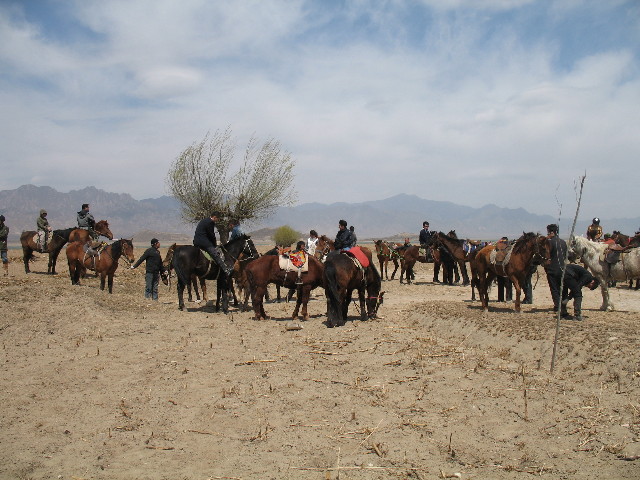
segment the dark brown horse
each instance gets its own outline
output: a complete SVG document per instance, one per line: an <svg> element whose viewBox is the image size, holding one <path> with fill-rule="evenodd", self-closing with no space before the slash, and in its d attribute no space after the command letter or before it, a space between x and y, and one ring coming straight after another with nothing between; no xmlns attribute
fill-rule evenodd
<svg viewBox="0 0 640 480"><path fill-rule="evenodd" d="M295 270L287 272L281 269L279 263L280 255L264 255L246 264L245 271L250 288L255 317L256 320L263 320L267 318L263 304L268 284L274 284L297 290L296 305L291 319L297 318L302 304L302 320L308 320L307 304L312 290L322 285L323 264L314 256L308 255L308 271L301 274L302 285L295 284L298 280L298 274Z"/></svg>
<svg viewBox="0 0 640 480"><path fill-rule="evenodd" d="M491 252L497 249L495 245L486 246L477 253L474 264L478 277L478 289L483 311L488 311L488 287L496 276L508 277L512 282L516 292L515 311L520 313L521 297L521 291L531 265L535 261L542 263L548 263L550 256L550 245L547 237L529 232L522 235L515 243L511 252L510 258L507 264L492 264L491 259Z"/></svg>
<svg viewBox="0 0 640 480"><path fill-rule="evenodd" d="M442 232L435 232L435 241L448 252L455 262L457 262L462 273L463 285L467 286L470 282L465 262L469 261L467 254L464 250L464 240L453 237L456 233L453 231L446 235Z"/></svg>
<svg viewBox="0 0 640 480"><path fill-rule="evenodd" d="M188 301L193 302L192 289L194 290L197 302L201 301L198 285L198 281L199 281L205 303L207 302L206 293L206 285L205 280L194 275L192 275L190 283L186 285L188 294ZM173 267L172 262L175 249L179 246L175 243L169 247L162 263L164 268L168 271L168 279L171 279Z"/></svg>
<svg viewBox="0 0 640 480"><path fill-rule="evenodd" d="M411 246L398 252L400 255L401 274L400 272L400 283L403 283L403 277L406 278L407 284L411 284L412 279L414 278L414 272L413 270L416 262L427 263L428 261L427 256L420 255L420 248L417 246Z"/></svg>
<svg viewBox="0 0 640 480"><path fill-rule="evenodd" d="M330 239L325 235L321 235L318 239L318 241L316 245L316 249L314 255L316 258L322 262L328 254L329 252L334 250L334 241Z"/></svg>
<svg viewBox="0 0 640 480"><path fill-rule="evenodd" d="M104 291L106 278L108 278L108 292L112 294L114 274L118 267L118 261L122 255L131 265L135 260L132 240L124 239L120 239L107 246L98 256L94 257L87 255L85 248L86 244L82 242L72 242L67 246L66 253L71 281L72 285L77 285L86 270L93 270L100 275L100 289Z"/></svg>
<svg viewBox="0 0 640 480"><path fill-rule="evenodd" d="M89 231L76 228L67 228L69 229L54 230L49 240L46 251L43 251L37 243L37 232L33 231L28 231L22 232L20 239L23 251L23 260L26 274L30 273L29 262L33 257L33 252L45 253L49 253L49 259L47 273L56 274L55 267L60 251L67 242L80 241L84 243L89 239ZM114 237L109 229L107 220L100 220L95 227L96 232L107 237L111 240Z"/></svg>
<svg viewBox="0 0 640 480"><path fill-rule="evenodd" d="M384 279L389 280L388 271L388 267L389 261L392 261L394 265L394 269L390 279L393 280L399 267L399 261L398 263L399 256L396 250L391 248L388 243L382 240L377 240L375 243L376 254L380 265L380 274Z"/></svg>
<svg viewBox="0 0 640 480"><path fill-rule="evenodd" d="M217 280L222 302L222 309L224 313L228 313L228 292L232 287L231 278L226 277L215 262L207 259L199 247L189 245L175 246L172 263L177 275L178 309L184 310L184 288L191 283L194 275L201 279L212 280ZM221 247L225 263L232 267L242 252L250 257L259 255L252 240L246 235L241 235Z"/></svg>
<svg viewBox="0 0 640 480"><path fill-rule="evenodd" d="M358 291L360 319L364 321L376 317L378 309L383 301L384 292L381 292L381 278L374 264L370 262L366 268L362 268L348 253L331 252L326 258L323 278L327 300L327 325L331 327L344 325L347 319L349 305L354 290Z"/></svg>

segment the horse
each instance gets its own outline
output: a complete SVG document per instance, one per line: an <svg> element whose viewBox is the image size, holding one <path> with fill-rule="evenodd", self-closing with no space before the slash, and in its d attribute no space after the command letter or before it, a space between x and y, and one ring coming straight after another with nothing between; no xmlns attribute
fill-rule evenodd
<svg viewBox="0 0 640 480"><path fill-rule="evenodd" d="M321 235L318 240L314 254L315 257L322 262L323 262L329 252L335 249L334 245L334 241L330 239L325 235Z"/></svg>
<svg viewBox="0 0 640 480"><path fill-rule="evenodd" d="M328 255L324 265L323 281L327 298L327 327L343 326L347 320L349 303L354 290L358 291L360 319L364 322L368 319L376 318L378 309L383 301L384 292L380 292L382 279L374 264L370 262L368 266L364 268L346 253L333 252ZM365 290L367 296L365 302Z"/></svg>
<svg viewBox="0 0 640 480"><path fill-rule="evenodd" d="M175 247L172 261L172 265L176 272L178 281L177 283L178 305L179 310L184 310L184 289L192 280L193 275L204 280L210 280L217 279L222 297L222 308L224 313L228 313L228 291L231 287L231 279L222 274L219 267L215 261L207 259L199 247L191 245L184 245ZM232 266L242 252L249 256L259 256L250 236L243 234L221 247L225 264Z"/></svg>
<svg viewBox="0 0 640 480"><path fill-rule="evenodd" d="M436 241L448 252L455 262L457 262L462 273L463 286L467 286L470 282L466 266L466 263L469 259L464 249L464 240L459 239L455 236L455 230L446 235L442 232L436 232L434 236Z"/></svg>
<svg viewBox="0 0 640 480"><path fill-rule="evenodd" d="M188 301L193 302L192 287L195 293L197 303L201 301L198 285L199 280L201 290L202 290L205 303L207 302L206 295L206 285L204 279L200 279L196 276L192 274L191 281L186 285L188 294ZM169 247L162 263L164 268L167 270L169 279L171 276L171 272L173 269L172 261L175 250L178 245L175 243Z"/></svg>
<svg viewBox="0 0 640 480"><path fill-rule="evenodd" d="M413 268L416 262L427 263L428 261L427 256L422 256L420 255L418 246L410 246L398 252L400 256L401 273L400 274L400 283L403 284L403 277L407 279L407 284L411 284L411 281L414 276Z"/></svg>
<svg viewBox="0 0 640 480"><path fill-rule="evenodd" d="M609 245L604 243L594 242L582 237L575 236L570 242L571 249L582 261L596 278L600 281L601 289L603 300L601 310L608 311L613 311L615 308L609 297L608 282L613 281L628 281L640 278L640 248L633 248L620 252L619 260L615 263L608 263L605 257Z"/></svg>
<svg viewBox="0 0 640 480"><path fill-rule="evenodd" d="M389 280L388 271L388 265L389 261L392 261L394 265L394 269L390 279L393 280L398 269L399 265L398 260L399 256L395 249L391 249L388 243L378 239L375 243L376 253L380 266L380 274L387 280Z"/></svg>
<svg viewBox="0 0 640 480"><path fill-rule="evenodd" d="M81 277L87 269L93 270L100 275L100 289L105 290L105 281L108 277L108 292L112 294L114 274L118 266L118 260L122 255L131 265L135 260L132 239L120 239L107 246L96 258L86 254L84 248L86 244L82 242L72 242L67 246L66 253L71 281L72 285L78 285Z"/></svg>
<svg viewBox="0 0 640 480"><path fill-rule="evenodd" d="M493 245L489 245L478 251L474 262L479 282L478 289L483 311L488 311L488 289L490 284L496 276L508 277L512 282L516 292L515 311L521 312L521 290L532 262L538 259L542 263L548 263L550 258L550 246L547 237L530 232L523 235L514 243L508 264L492 264L490 257L492 251L497 248Z"/></svg>
<svg viewBox="0 0 640 480"><path fill-rule="evenodd" d="M302 320L308 320L307 304L312 290L322 285L323 263L314 256L308 254L308 271L301 274L302 285L297 285L298 273L294 271L286 271L281 269L279 263L280 255L264 255L246 264L245 271L250 288L255 318L261 320L267 319L263 304L268 284L273 283L279 286L297 290L296 305L291 319L296 319L302 304Z"/></svg>
<svg viewBox="0 0 640 480"><path fill-rule="evenodd" d="M26 231L22 232L20 239L23 251L23 260L26 274L30 273L29 262L33 257L33 252L45 253L49 253L49 259L47 273L52 274L56 274L55 268L58 256L63 247L67 242L78 241L84 242L88 239L89 235L88 231L73 227L71 228L54 230L47 246L47 250L44 252L39 248L34 239L37 235L37 231ZM95 225L96 232L107 237L111 240L114 237L108 227L108 221L102 220ZM81 232L85 232L87 238L84 238Z"/></svg>

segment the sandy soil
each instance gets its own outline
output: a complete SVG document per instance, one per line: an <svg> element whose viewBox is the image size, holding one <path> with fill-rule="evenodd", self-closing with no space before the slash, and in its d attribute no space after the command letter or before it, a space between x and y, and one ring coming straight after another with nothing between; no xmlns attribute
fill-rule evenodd
<svg viewBox="0 0 640 480"><path fill-rule="evenodd" d="M432 284L432 265L418 264L413 286L384 281L385 302L380 311L383 318L365 323L354 319L342 328L328 329L325 324L326 302L320 289L310 303L311 318L298 332L285 329L294 304L265 304L273 320L257 322L235 308L228 316L192 302L184 313L177 310L175 292L162 286L159 303L144 300L144 266L134 271L119 269L112 296L99 290L97 278L87 278L82 286L71 287L63 261L58 276L47 276L45 257L32 264L33 274L25 275L19 262L11 263L11 277L0 277L2 361L0 478L18 479L431 479L458 476L464 479L529 479L532 475L556 479L639 479L640 473L640 364L639 351L640 292L617 287L611 294L618 312L600 312L600 292L585 292L585 321L562 321L555 373L549 373L555 324L544 274L538 277L533 304L514 314L512 303L491 303L491 312L483 315L467 287Z"/></svg>

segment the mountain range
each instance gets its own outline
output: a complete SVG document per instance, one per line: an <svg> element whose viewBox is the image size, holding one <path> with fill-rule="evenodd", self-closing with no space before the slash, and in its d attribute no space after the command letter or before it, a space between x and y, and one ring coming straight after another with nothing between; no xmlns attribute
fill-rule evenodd
<svg viewBox="0 0 640 480"><path fill-rule="evenodd" d="M550 215L535 215L521 208L511 209L488 205L477 208L446 202L423 199L414 195L400 194L386 199L359 203L340 202L331 204L307 203L291 207L280 207L266 220L242 226L245 231L259 233L266 236L279 226L288 225L306 237L310 229L332 237L338 229L338 220L345 218L354 227L359 240L383 238L398 239L408 236L415 241L424 220L428 220L432 230L448 231L454 229L460 238L495 239L504 235L515 239L525 231L544 232L547 224L558 221ZM53 228L66 228L76 225L76 214L84 203L88 203L96 220L107 219L115 237L134 237L142 239L155 234L161 239L191 239L195 225L187 224L181 219L178 200L168 196L138 200L127 194L114 193L91 187L63 193L47 186L24 185L16 189L0 191L0 213L6 216L6 223L10 228L9 242L16 242L22 230L34 230L40 208L48 210L48 219ZM640 227L640 217L628 219L602 219L604 231L618 230L631 235ZM568 236L571 220L561 219L561 235ZM577 222L576 232L584 233L590 220Z"/></svg>

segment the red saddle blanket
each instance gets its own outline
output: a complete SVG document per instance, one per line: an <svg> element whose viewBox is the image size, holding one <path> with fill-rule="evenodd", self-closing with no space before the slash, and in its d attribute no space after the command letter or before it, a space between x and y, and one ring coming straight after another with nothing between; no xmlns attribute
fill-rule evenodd
<svg viewBox="0 0 640 480"><path fill-rule="evenodd" d="M359 261L363 268L367 268L368 267L370 263L368 258L360 248L361 247L355 246L357 247L353 247L348 251L343 252L354 257Z"/></svg>

